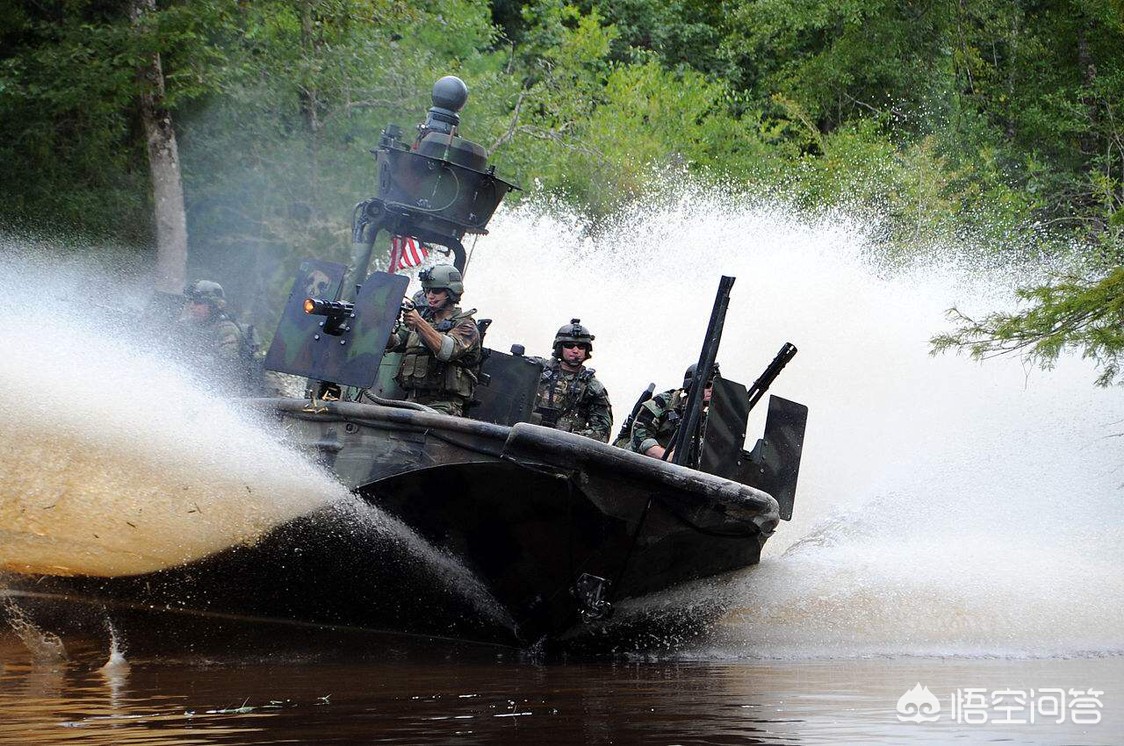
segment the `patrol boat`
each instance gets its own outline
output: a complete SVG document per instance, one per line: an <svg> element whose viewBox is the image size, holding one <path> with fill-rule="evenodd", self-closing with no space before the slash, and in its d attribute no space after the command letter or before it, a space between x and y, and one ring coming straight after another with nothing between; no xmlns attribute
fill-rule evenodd
<svg viewBox="0 0 1124 746"><path fill-rule="evenodd" d="M238 545L191 563L131 577L38 577L23 597L68 595L100 607L117 624L171 610L180 618L252 619L291 624L419 632L524 646L579 638L587 630L607 627L617 603L755 564L778 523L792 516L807 413L805 405L770 395L764 435L745 451L748 414L796 350L788 343L751 387L717 376L706 411L700 385L692 388L667 461L536 424L532 409L543 366L516 345L508 353L486 348L474 395L464 417L447 416L403 400L393 381L399 360L383 350L398 316L409 279L379 271L366 274L376 238L382 232L449 247L455 267L464 270L464 234L481 234L504 196L516 186L497 177L480 146L458 136L459 112L468 98L464 83L450 75L434 86L433 105L413 144L405 144L397 127L386 127L377 146L378 190L353 211L353 267L312 259L302 262L265 362L268 369L309 378L310 397L254 400L253 405L279 419L294 440L358 497L393 517L470 573L472 592L453 594L432 572L350 526L346 515L326 508L276 527L250 546ZM722 277L696 370L714 368L733 278Z"/></svg>

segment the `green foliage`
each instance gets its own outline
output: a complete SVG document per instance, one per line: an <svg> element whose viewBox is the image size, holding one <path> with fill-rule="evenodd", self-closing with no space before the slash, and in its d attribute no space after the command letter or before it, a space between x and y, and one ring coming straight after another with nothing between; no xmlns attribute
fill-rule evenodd
<svg viewBox="0 0 1124 746"><path fill-rule="evenodd" d="M47 12L30 5L8 11L10 25L4 26L0 47L7 50L0 60L0 200L8 221L29 230L70 227L99 238L111 235L117 222L146 224L148 208L142 192L148 176L143 169L143 143L136 140L128 107L135 96L135 65L139 52L125 16L102 13L95 3L73 2ZM147 233L143 230L120 233L122 239L137 239Z"/></svg>
<svg viewBox="0 0 1124 746"><path fill-rule="evenodd" d="M667 68L680 71L688 69L714 76L724 76L730 71L727 61L717 43L722 33L724 15L721 3L704 0L612 0L590 3L617 29L618 35L613 44L612 59L619 62L643 62L650 59L656 59Z"/></svg>
<svg viewBox="0 0 1124 746"><path fill-rule="evenodd" d="M539 153L539 165L545 162L553 176L553 188L578 199L596 216L609 212L623 202L640 198L649 191L653 173L685 168L701 176L726 174L735 169L745 173L769 158L768 149L757 134L756 122L736 119L725 110L726 91L723 86L709 83L696 71L670 72L651 61L642 65L617 65L606 77L599 103L586 120L570 128L568 140L559 147Z"/></svg>
<svg viewBox="0 0 1124 746"><path fill-rule="evenodd" d="M350 206L374 191L373 147L383 126L394 121L408 129L423 118L432 81L447 73L460 74L471 88L461 134L485 145L505 178L544 189L596 218L643 196L669 172L784 196L810 208L845 204L878 213L888 256L898 260L965 235L981 238L999 255L1026 254L1025 236L1059 254L1075 246L1086 276L1107 278L1124 263L1124 124L1124 14L1121 0L1060 0L1050 3L912 0L534 0L523 2L463 0L161 0L139 25L129 19L130 0L22 0L0 7L0 227L23 226L145 245L153 235L147 157L137 113L138 66L158 52L179 145L187 203L192 273L221 276L260 313L273 308L294 258L311 254L345 260ZM1092 302L1108 300L1062 281L1051 303L1068 294Z"/></svg>
<svg viewBox="0 0 1124 746"><path fill-rule="evenodd" d="M724 52L736 62L737 72L732 75L736 84L764 89L796 103L820 129L830 131L852 116L895 110L920 111L934 103L933 88L941 84L949 56L944 45L945 5L927 0L901 2L894 0L811 0L768 0L752 3L730 3L729 32L722 41Z"/></svg>
<svg viewBox="0 0 1124 746"><path fill-rule="evenodd" d="M1095 382L1101 386L1123 381L1120 364L1124 358L1124 267L1116 267L1102 277L1092 280L1069 277L1051 283L1018 290L1018 297L1031 305L1019 313L995 312L975 321L954 307L948 313L960 328L956 332L935 336L932 341L934 353L952 349L967 349L974 359L985 359L996 355L1021 353L1027 361L1049 369L1065 349L1078 349L1102 371Z"/></svg>

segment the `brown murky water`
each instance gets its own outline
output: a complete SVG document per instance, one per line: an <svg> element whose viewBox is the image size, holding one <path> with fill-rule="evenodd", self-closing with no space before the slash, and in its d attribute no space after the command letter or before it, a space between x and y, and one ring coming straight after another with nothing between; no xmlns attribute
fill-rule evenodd
<svg viewBox="0 0 1124 746"><path fill-rule="evenodd" d="M0 744L196 744L531 743L650 744L953 743L1113 744L1124 730L1124 657L1025 660L894 658L842 660L634 660L540 661L510 650L375 635L368 638L272 653L176 656L173 652L152 659L103 663L105 656L89 649L55 661L42 650L38 658L20 641L5 638L0 649ZM902 722L899 700L919 683L941 704L934 722ZM1057 689L1065 691L1062 712L1054 711ZM960 711L950 707L959 692Z"/></svg>

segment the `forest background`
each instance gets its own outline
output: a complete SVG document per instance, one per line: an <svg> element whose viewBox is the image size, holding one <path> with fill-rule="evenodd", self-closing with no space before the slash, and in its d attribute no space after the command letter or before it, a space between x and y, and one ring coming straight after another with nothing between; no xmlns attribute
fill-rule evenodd
<svg viewBox="0 0 1124 746"><path fill-rule="evenodd" d="M1045 366L1069 346L1094 359L1103 385L1118 380L1124 335L1124 0L535 0L1 0L0 5L0 232L78 251L107 246L138 256L166 291L179 292L189 277L221 279L245 316L271 329L296 262L305 255L347 261L351 206L374 192L373 148L386 123L410 127L423 119L434 80L455 73L470 85L461 134L485 146L502 177L589 218L589 231L628 204L671 196L682 176L738 194L769 195L805 210L842 206L875 214L887 261L901 261L957 240L983 246L1000 262L1032 262L1061 269L1046 282L1021 289L1022 307L972 320L953 311L955 329L934 339L935 348L966 347L979 356L1017 350Z"/></svg>

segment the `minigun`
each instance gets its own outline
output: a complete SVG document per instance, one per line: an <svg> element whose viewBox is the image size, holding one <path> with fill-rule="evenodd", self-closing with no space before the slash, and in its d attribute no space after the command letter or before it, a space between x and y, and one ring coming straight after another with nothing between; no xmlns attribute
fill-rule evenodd
<svg viewBox="0 0 1124 746"><path fill-rule="evenodd" d="M762 397L787 364L794 357L798 350L793 344L786 342L765 370L757 379L748 390L748 410L751 410Z"/></svg>
<svg viewBox="0 0 1124 746"><path fill-rule="evenodd" d="M303 306L304 312L310 315L319 315L327 318L320 323L327 335L339 336L351 329L347 324L347 320L355 318L354 303L345 301L329 301L310 297L305 299Z"/></svg>

